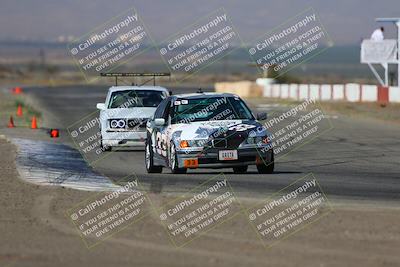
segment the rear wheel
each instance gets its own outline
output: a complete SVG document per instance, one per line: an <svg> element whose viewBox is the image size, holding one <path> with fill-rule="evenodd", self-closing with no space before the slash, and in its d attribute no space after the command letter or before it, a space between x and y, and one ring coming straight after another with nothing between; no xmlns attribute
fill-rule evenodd
<svg viewBox="0 0 400 267"><path fill-rule="evenodd" d="M274 155L272 152L271 161L268 163L264 163L256 165L258 172L258 173L263 174L269 174L273 173L274 169Z"/></svg>
<svg viewBox="0 0 400 267"><path fill-rule="evenodd" d="M233 167L233 172L236 173L240 174L242 173L246 173L248 168L248 166L239 166L237 167Z"/></svg>
<svg viewBox="0 0 400 267"><path fill-rule="evenodd" d="M156 166L154 165L153 152L151 145L151 141L150 139L147 143L146 141L145 152L145 161L147 173L161 173L162 171L162 166Z"/></svg>
<svg viewBox="0 0 400 267"><path fill-rule="evenodd" d="M169 161L170 166L172 174L183 174L187 172L187 169L185 168L178 168L178 163L176 153L175 145L172 142L170 146Z"/></svg>

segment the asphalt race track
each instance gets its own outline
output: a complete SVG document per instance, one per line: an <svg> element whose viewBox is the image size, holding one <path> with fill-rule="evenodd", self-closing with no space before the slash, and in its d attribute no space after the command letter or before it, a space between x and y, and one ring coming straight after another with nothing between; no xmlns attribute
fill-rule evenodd
<svg viewBox="0 0 400 267"><path fill-rule="evenodd" d="M314 174L328 198L335 199L390 200L396 201L400 200L399 166L400 156L398 149L400 145L399 134L399 126L372 120L340 116L332 119L333 129L318 137L275 163L275 173L268 175L259 175L254 167L250 167L247 174L233 174L231 169L214 169L191 170L185 175L172 175L168 169L164 169L162 174L146 174L144 160L144 152L140 150L128 150L112 152L104 159L93 165L95 171L115 180L133 173L138 177L141 184L153 193L168 192L183 193L206 180L223 172L235 191L242 196L257 196L264 197L281 189L297 179L310 173ZM71 139L67 135L66 128L91 112L96 111L95 107L97 102L104 102L108 86L77 86L75 87L28 88L24 91L31 95L44 111L48 126L61 128L61 135L60 142L73 146ZM185 92L195 92L194 88L172 88L174 94ZM286 107L274 106L265 109L270 113Z"/></svg>

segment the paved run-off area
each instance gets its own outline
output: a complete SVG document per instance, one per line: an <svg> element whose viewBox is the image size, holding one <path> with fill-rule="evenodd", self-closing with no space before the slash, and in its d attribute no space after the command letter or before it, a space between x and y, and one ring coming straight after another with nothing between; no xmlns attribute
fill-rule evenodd
<svg viewBox="0 0 400 267"><path fill-rule="evenodd" d="M5 139L0 139L1 198L1 234L0 262L1 266L79 266L132 266L136 265L193 266L289 266L298 265L321 266L399 266L400 260L397 252L400 243L399 224L399 155L398 126L376 121L339 116L333 120L334 129L278 162L274 175L260 177L252 168L247 175L233 175L229 170L225 173L231 185L246 205L263 196L279 190L295 179L310 173L315 175L332 204L332 212L285 240L266 250L260 244L245 216L239 216L208 232L193 242L179 249L174 247L154 214L151 214L88 251L65 213L72 206L93 195L93 193L56 186L44 186L28 183L20 178L15 166L16 146ZM218 171L195 171L183 176L174 176L167 172L161 175L146 175L144 169L142 151L113 152L101 166L94 166L94 172L115 179L134 172L145 187L153 201L157 205L220 172ZM45 113L51 114L48 119L49 127L59 127L63 129L93 110L94 105L104 97L104 88L81 88L77 87L61 90L56 88L31 90ZM3 129L8 138L13 134L19 138L49 141L44 133L27 134L28 129ZM69 145L70 141L65 136L57 142Z"/></svg>

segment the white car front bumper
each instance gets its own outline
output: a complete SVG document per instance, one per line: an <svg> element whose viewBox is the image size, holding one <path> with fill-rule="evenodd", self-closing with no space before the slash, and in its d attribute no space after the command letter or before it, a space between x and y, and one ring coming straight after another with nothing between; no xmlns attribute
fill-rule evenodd
<svg viewBox="0 0 400 267"><path fill-rule="evenodd" d="M144 131L117 131L119 132L111 131L102 131L102 144L103 146L114 147L144 147L146 138L146 132Z"/></svg>

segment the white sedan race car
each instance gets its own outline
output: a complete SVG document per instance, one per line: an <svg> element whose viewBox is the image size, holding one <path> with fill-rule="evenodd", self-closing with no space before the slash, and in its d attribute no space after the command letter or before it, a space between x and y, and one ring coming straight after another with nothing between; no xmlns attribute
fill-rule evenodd
<svg viewBox="0 0 400 267"><path fill-rule="evenodd" d="M256 119L243 100L232 94L204 93L169 96L161 102L154 115L147 123L147 135L145 153L145 160L147 172L152 173L161 173L163 167L169 167L173 173L186 173L187 169L204 168L233 168L234 173L245 173L250 165L256 165L258 173L272 173L274 169L274 155L272 145L271 134ZM257 114L257 119L262 120L266 119L266 113Z"/></svg>
<svg viewBox="0 0 400 267"><path fill-rule="evenodd" d="M154 113L160 102L168 97L169 93L167 89L159 86L114 86L109 89L105 103L98 103L97 107L100 111L100 120L101 146L104 151L109 151L114 147L140 146L144 146L146 135L146 125L147 121Z"/></svg>

